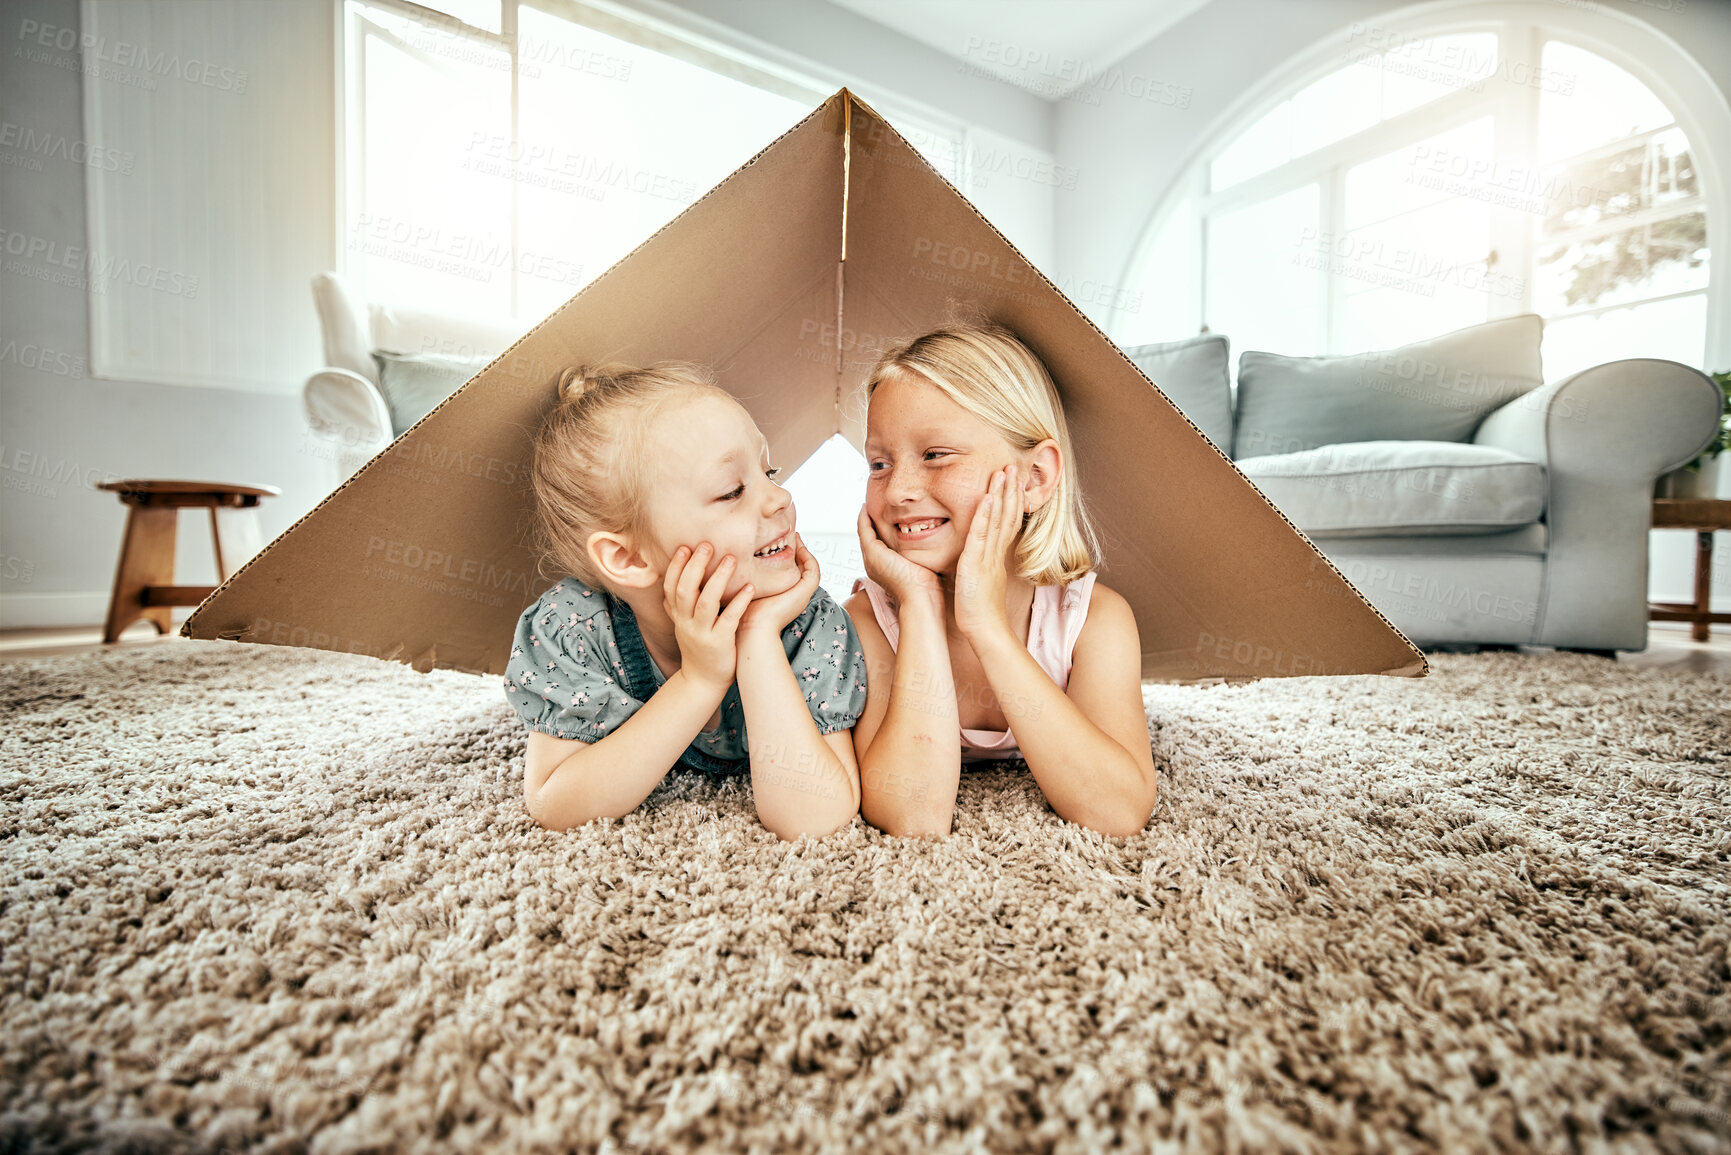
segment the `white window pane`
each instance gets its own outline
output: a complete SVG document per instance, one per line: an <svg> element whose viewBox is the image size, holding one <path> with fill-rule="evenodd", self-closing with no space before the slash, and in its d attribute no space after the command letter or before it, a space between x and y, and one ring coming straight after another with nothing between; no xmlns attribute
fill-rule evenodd
<svg viewBox="0 0 1731 1155"><path fill-rule="evenodd" d="M501 50L469 41L463 53L424 51L425 29L372 9L364 15L362 44L365 103L361 113L363 192L349 223L347 241L351 268L358 268L369 299L434 309L459 310L502 318L508 315L510 298L509 187L468 168L470 141L509 125L509 56Z"/></svg>
<svg viewBox="0 0 1731 1155"><path fill-rule="evenodd" d="M1623 69L1584 49L1559 41L1548 41L1543 48L1540 92L1538 146L1540 162L1549 163L1631 135L1670 124L1675 118L1649 89Z"/></svg>
<svg viewBox="0 0 1731 1155"><path fill-rule="evenodd" d="M502 188L515 181L519 190L521 258L531 270L520 278L519 319L536 319L556 308L810 110L801 103L526 7L519 14L526 63L520 89L519 139L514 146L505 133L475 143L470 160Z"/></svg>
<svg viewBox="0 0 1731 1155"><path fill-rule="evenodd" d="M1301 156L1378 123L1379 70L1353 63L1305 87L1293 97L1291 119L1292 155Z"/></svg>
<svg viewBox="0 0 1731 1155"><path fill-rule="evenodd" d="M1485 80L1495 75L1498 49L1495 33L1464 33L1437 37L1401 45L1379 57L1383 81L1381 113L1383 119L1391 118L1463 89L1482 91Z"/></svg>
<svg viewBox="0 0 1731 1155"><path fill-rule="evenodd" d="M1343 304L1343 351L1385 348L1444 333L1518 310L1522 280L1502 274L1485 263L1490 249L1490 208L1481 201L1461 197L1423 208L1347 234L1335 251L1330 273L1338 278Z"/></svg>
<svg viewBox="0 0 1731 1155"><path fill-rule="evenodd" d="M1488 164L1493 156L1493 117L1486 116L1348 169L1345 180L1345 222L1350 230L1428 205L1460 197L1471 189L1470 174L1483 170L1474 166Z"/></svg>
<svg viewBox="0 0 1731 1155"><path fill-rule="evenodd" d="M1205 319L1211 331L1228 334L1236 349L1272 350L1293 356L1318 354L1323 276L1327 266L1326 244L1318 229L1319 186L1310 184L1266 201L1209 220Z"/></svg>
<svg viewBox="0 0 1731 1155"><path fill-rule="evenodd" d="M1704 293L1586 316L1546 322L1541 350L1545 379L1552 382L1608 361L1650 356L1700 367L1704 361L1706 322L1706 297Z"/></svg>
<svg viewBox="0 0 1731 1155"><path fill-rule="evenodd" d="M1195 264L1195 225L1192 202L1186 197L1165 220L1157 234L1136 285L1118 315L1115 328L1119 345L1127 346L1175 340L1197 335L1201 323L1200 304L1196 289Z"/></svg>
<svg viewBox="0 0 1731 1155"><path fill-rule="evenodd" d="M1595 306L1639 301L1652 297L1706 287L1710 270L1704 214L1698 212L1621 230L1595 239L1557 242L1541 247L1534 287L1534 309L1544 315Z"/></svg>
<svg viewBox="0 0 1731 1155"><path fill-rule="evenodd" d="M1278 166L1291 158L1291 127L1292 105L1288 100L1270 111L1216 157L1210 167L1211 188L1221 189Z"/></svg>

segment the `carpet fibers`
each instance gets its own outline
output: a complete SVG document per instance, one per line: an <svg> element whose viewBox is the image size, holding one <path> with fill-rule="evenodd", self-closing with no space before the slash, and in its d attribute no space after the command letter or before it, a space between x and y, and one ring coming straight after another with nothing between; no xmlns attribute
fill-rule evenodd
<svg viewBox="0 0 1731 1155"><path fill-rule="evenodd" d="M0 1151L235 1152L838 1150L863 1151L1706 1151L1731 1149L1731 832L1731 679L1625 668L1584 654L1437 654L1431 679L1333 678L1145 690L1163 797L1149 827L1131 839L1104 838L1056 819L1024 766L1000 763L965 774L951 837L902 841L856 822L828 840L784 843L755 823L747 780L671 775L632 816L560 834L535 828L521 800L523 732L494 679L268 646L179 642L0 665Z"/></svg>

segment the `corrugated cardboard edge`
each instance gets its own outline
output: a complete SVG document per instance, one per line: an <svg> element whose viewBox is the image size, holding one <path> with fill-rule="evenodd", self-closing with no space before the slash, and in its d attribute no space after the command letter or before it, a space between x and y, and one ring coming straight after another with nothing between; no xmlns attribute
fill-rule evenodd
<svg viewBox="0 0 1731 1155"><path fill-rule="evenodd" d="M964 204L1036 275L1129 366L1171 405L1173 409L1213 451L1233 469L1249 488L1297 534L1311 550L1376 617L1408 647L1416 662L1372 673L1368 676L1424 677L1429 675L1428 659L1344 574L1242 471L1141 369L1134 361L1081 310L983 214L884 117L844 87L836 96L845 95L875 117L923 163L933 175L954 191ZM1203 681L1245 682L1262 680L1270 675L1208 679ZM1363 675L1326 675L1272 675L1282 677L1305 676L1367 676Z"/></svg>
<svg viewBox="0 0 1731 1155"><path fill-rule="evenodd" d="M279 542L302 524L317 515L321 509L389 454L391 449L450 403L562 312L703 202L709 199L783 140L828 111L838 101L852 96L844 87L756 152L698 199L639 243L571 297L562 303L474 374L471 378L377 453L215 588L182 624L178 635L188 638L199 638L194 627L205 607L274 549ZM380 658L414 665L424 654L411 659L403 657L404 647L400 645ZM218 632L211 640L240 641L245 631L231 629ZM485 674L489 672L446 666L464 673Z"/></svg>

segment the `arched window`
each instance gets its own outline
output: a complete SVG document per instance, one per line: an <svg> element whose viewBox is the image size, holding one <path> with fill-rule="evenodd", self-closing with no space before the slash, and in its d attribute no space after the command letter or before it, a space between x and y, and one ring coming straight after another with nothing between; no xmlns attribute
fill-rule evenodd
<svg viewBox="0 0 1731 1155"><path fill-rule="evenodd" d="M1709 223L1724 221L1723 169L1697 154L1705 134L1674 94L1669 104L1631 70L1656 76L1679 60L1640 60L1634 51L1678 53L1636 21L1534 6L1473 4L1442 20L1431 9L1424 25L1353 25L1329 51L1235 119L1183 173L1154 219L1125 279L1144 293L1142 309L1120 315L1113 336L1123 345L1175 339L1205 330L1228 334L1234 348L1313 356L1391 347L1501 316L1534 311L1546 319L1543 360L1548 380L1621 356L1656 356L1702 367L1710 345L1717 353L1731 334L1710 334L1722 288L1710 286ZM1613 43L1625 23L1633 34Z"/></svg>

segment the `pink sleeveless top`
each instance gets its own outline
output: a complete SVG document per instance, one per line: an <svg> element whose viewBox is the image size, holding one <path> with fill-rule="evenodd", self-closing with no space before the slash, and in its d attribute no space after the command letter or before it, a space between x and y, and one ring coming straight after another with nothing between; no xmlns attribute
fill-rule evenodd
<svg viewBox="0 0 1731 1155"><path fill-rule="evenodd" d="M1060 689L1067 688L1074 646L1085 621L1096 575L1091 572L1063 586L1036 586L1031 609L1027 642L1030 654ZM963 727L960 731L962 761L1021 758L1011 731L975 730ZM868 577L859 577L852 590L865 590L877 621L893 651L899 642L899 619L886 591Z"/></svg>

